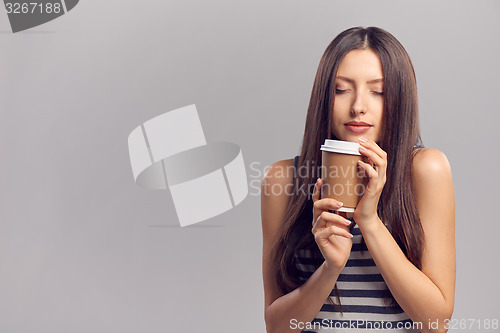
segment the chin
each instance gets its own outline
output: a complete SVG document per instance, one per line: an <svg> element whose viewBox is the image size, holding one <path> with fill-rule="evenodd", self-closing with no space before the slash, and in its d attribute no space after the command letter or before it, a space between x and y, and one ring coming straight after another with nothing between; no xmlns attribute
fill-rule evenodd
<svg viewBox="0 0 500 333"><path fill-rule="evenodd" d="M370 140L378 142L374 139L374 138L370 130L364 133L354 133L344 129L341 130L343 131L339 131L340 133L341 134L337 135L333 132L332 133L333 137L337 140L353 142L358 142L360 137L364 137Z"/></svg>
<svg viewBox="0 0 500 333"><path fill-rule="evenodd" d="M354 142L358 142L360 137L364 137L370 139L371 141L371 136L369 135L364 135L368 133L347 133L347 135L343 135L341 140L346 141Z"/></svg>

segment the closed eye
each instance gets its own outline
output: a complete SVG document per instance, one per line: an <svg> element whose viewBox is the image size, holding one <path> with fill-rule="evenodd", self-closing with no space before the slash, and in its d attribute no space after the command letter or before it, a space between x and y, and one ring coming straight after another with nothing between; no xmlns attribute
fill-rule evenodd
<svg viewBox="0 0 500 333"><path fill-rule="evenodd" d="M382 92L376 91L372 91L373 93L377 95L381 95L381 96L385 94Z"/></svg>
<svg viewBox="0 0 500 333"><path fill-rule="evenodd" d="M346 90L336 89L335 92L337 94L341 94L346 92Z"/></svg>

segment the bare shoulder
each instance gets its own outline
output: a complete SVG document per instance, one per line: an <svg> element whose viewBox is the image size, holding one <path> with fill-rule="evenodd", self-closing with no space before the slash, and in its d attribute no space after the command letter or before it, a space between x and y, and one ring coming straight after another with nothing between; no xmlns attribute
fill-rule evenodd
<svg viewBox="0 0 500 333"><path fill-rule="evenodd" d="M454 192L450 165L444 153L435 149L421 148L416 151L413 160L413 173L416 201L420 219L424 234L424 243L421 261L421 270L435 285L439 289L445 300L447 312L451 316L454 303L454 298L456 267L455 240L455 209Z"/></svg>
<svg viewBox="0 0 500 333"><path fill-rule="evenodd" d="M443 227L447 226L451 230L454 224L454 191L451 168L446 155L442 152L436 149L423 148L415 152L413 163L413 179L418 209L423 227L429 231L438 226Z"/></svg>
<svg viewBox="0 0 500 333"><path fill-rule="evenodd" d="M284 185L291 184L293 180L294 159L284 159L286 160L281 160L274 163L270 166L267 169L262 180L262 186L277 185Z"/></svg>
<svg viewBox="0 0 500 333"><path fill-rule="evenodd" d="M263 229L264 233L274 236L282 222L291 192L290 190L293 180L294 159L279 160L267 168L261 183L261 213Z"/></svg>
<svg viewBox="0 0 500 333"><path fill-rule="evenodd" d="M275 271L276 267L272 255L273 246L278 238L279 233L282 226L290 196L287 191L293 181L293 176L294 160L292 159L277 161L267 168L261 183L261 214L263 245L262 262L265 302L266 309L278 298L282 296L283 294L277 284L275 277Z"/></svg>
<svg viewBox="0 0 500 333"><path fill-rule="evenodd" d="M445 154L439 150L431 148L420 148L415 152L412 165L413 169L414 180L417 184L424 182L426 183L443 177L451 177L451 168L448 160Z"/></svg>

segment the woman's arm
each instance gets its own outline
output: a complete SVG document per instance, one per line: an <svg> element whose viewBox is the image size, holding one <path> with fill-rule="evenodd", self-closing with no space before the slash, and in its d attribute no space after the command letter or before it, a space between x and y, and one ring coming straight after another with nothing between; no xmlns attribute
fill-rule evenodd
<svg viewBox="0 0 500 333"><path fill-rule="evenodd" d="M371 255L390 290L399 304L414 322L422 322L422 332L446 332L446 320L450 319L453 311L454 303L455 275L455 219L454 192L450 166L446 157L442 152L432 149L422 149L414 156L413 170L418 210L423 228L425 241L422 258L422 270L418 269L408 260L378 216L357 222L361 230ZM436 330L432 329L428 324L438 322L440 327ZM376 164L377 156L369 157ZM373 147L372 151L378 151Z"/></svg>
<svg viewBox="0 0 500 333"><path fill-rule="evenodd" d="M315 317L332 291L341 269L337 269L331 266L327 266L325 261L302 286L285 295L279 289L275 280L271 259L271 250L282 223L291 189L293 171L289 172L286 170L293 170L293 160L285 160L274 163L266 173L261 185L261 208L263 239L263 276L265 299L265 318L267 333L279 333L301 331L298 324L312 321ZM284 190L288 189L288 193Z"/></svg>

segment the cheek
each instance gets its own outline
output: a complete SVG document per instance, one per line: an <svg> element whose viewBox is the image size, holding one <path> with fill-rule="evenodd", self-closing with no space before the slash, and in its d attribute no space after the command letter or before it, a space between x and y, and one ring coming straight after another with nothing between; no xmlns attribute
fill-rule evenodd
<svg viewBox="0 0 500 333"><path fill-rule="evenodd" d="M372 119L381 122L382 120L383 115L384 111L384 102L382 98L378 98L376 99L372 99L370 105L369 104L369 109L372 114Z"/></svg>
<svg viewBox="0 0 500 333"><path fill-rule="evenodd" d="M379 107L378 110L378 112L377 117L380 123L382 123L383 119L384 111L384 103L382 102Z"/></svg>
<svg viewBox="0 0 500 333"><path fill-rule="evenodd" d="M343 127L344 121L343 121L341 116L340 115L340 111L336 108L334 108L332 116L330 130L334 135L338 137L338 133L340 132Z"/></svg>
<svg viewBox="0 0 500 333"><path fill-rule="evenodd" d="M342 95L338 95L335 99L335 104L334 109L335 109L341 112L348 112L351 108L354 102L353 98L355 97L351 94L344 94Z"/></svg>
<svg viewBox="0 0 500 333"><path fill-rule="evenodd" d="M332 123L333 127L339 126L337 125L342 122L342 114L339 108L334 108L332 116Z"/></svg>

